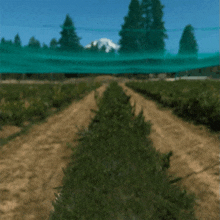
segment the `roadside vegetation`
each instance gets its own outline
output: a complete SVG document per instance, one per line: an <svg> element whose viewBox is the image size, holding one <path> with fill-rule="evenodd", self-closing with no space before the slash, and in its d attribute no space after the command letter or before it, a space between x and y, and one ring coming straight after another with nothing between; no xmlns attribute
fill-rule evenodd
<svg viewBox="0 0 220 220"><path fill-rule="evenodd" d="M45 121L47 117L53 114L57 113L65 108L69 105L75 100L79 100L86 96L88 93L102 85L102 83L92 81L91 83L81 82L77 84L55 84L57 85L49 84L30 84L32 85L24 84L1 84L0 89L0 130L5 125L13 125L24 128L20 133L26 132L32 124ZM5 139L0 139L0 146L4 145L8 141L20 134L15 134ZM31 122L27 127L24 122Z"/></svg>
<svg viewBox="0 0 220 220"><path fill-rule="evenodd" d="M129 82L125 84L135 91L141 94L146 98L150 98L158 103L160 107L168 107L173 109L173 113L179 116L188 121L192 121L196 124L201 124L207 126L211 132L220 132L220 81L214 81L208 80L202 81L198 80L192 81L181 80L172 82L164 81L160 81L154 82L150 81L146 82Z"/></svg>
<svg viewBox="0 0 220 220"><path fill-rule="evenodd" d="M117 82L112 82L104 93L102 99L97 98L98 111L90 110L96 113L88 129L79 130L78 145L73 148L70 143L68 145L72 150L71 161L66 170L63 170L64 176L62 186L57 187L59 193L55 202L53 202L54 209L50 215L50 220L89 219L110 219L140 219L153 220L184 219L196 219L194 216L195 195L180 189L175 184L180 178L172 176L167 176L167 170L169 167L169 160L172 155L172 151L166 154L162 154L155 150L152 143L148 137L151 131L151 123L144 121L143 111L137 116L133 115L135 106L131 107L128 96L123 92L122 88L118 86Z"/></svg>

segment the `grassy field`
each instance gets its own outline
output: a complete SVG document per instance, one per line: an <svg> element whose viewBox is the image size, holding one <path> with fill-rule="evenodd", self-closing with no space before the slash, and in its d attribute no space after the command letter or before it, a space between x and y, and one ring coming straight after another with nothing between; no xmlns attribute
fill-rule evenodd
<svg viewBox="0 0 220 220"><path fill-rule="evenodd" d="M54 212L51 212L50 220L61 219L156 219L195 219L194 214L193 207L195 200L195 195L189 194L185 191L181 191L177 186L173 185L179 178L168 177L166 171L169 167L169 159L172 155L172 151L166 154L161 154L155 150L151 142L147 137L151 131L151 126L150 122L145 123L142 112L135 118L129 99L117 84L117 82L112 82L105 92L102 100L97 100L99 108L91 124L89 125L88 130L80 131L79 145L75 148L73 148L72 159L68 167L64 172L63 186L60 187L60 194L54 204Z"/></svg>

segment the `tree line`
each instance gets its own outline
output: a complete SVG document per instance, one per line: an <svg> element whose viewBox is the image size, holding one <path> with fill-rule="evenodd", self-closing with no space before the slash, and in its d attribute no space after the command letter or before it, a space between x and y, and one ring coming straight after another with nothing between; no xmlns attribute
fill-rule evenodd
<svg viewBox="0 0 220 220"><path fill-rule="evenodd" d="M118 51L119 54L128 53L136 53L165 54L165 44L164 40L168 37L162 20L163 16L163 11L164 5L161 4L160 0L142 0L140 4L138 0L131 0L128 11L128 15L124 17L124 22L119 33L120 37L121 37L119 43L120 47ZM34 36L30 38L28 45L22 48L26 48L48 50L75 52L89 51L92 52L105 52L105 45L100 50L97 45L92 44L91 48L84 48L79 42L81 38L77 36L73 22L68 13L62 26L61 37L58 41L54 38L51 39L49 48L44 42L42 48L40 43ZM184 28L179 44L179 48L178 55L191 54L197 57L198 53L198 46L193 32L194 30L190 24ZM21 47L21 40L18 33L14 38L14 42L5 40L3 36L1 40L1 45L12 45L17 47ZM114 53L113 49L109 52Z"/></svg>

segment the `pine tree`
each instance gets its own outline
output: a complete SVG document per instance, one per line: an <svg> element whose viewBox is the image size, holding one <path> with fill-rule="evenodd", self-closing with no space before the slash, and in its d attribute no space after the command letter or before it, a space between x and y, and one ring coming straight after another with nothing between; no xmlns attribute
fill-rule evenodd
<svg viewBox="0 0 220 220"><path fill-rule="evenodd" d="M106 46L104 44L100 49L99 51L102 53L106 53Z"/></svg>
<svg viewBox="0 0 220 220"><path fill-rule="evenodd" d="M13 45L13 44L12 40L9 40L5 42L9 45Z"/></svg>
<svg viewBox="0 0 220 220"><path fill-rule="evenodd" d="M116 49L112 48L109 50L109 54L115 54L115 50Z"/></svg>
<svg viewBox="0 0 220 220"><path fill-rule="evenodd" d="M13 52L14 48L12 47L14 46L12 40L5 40L4 36L1 40L1 45L2 47L1 52L5 52L8 53L9 51L9 53Z"/></svg>
<svg viewBox="0 0 220 220"><path fill-rule="evenodd" d="M151 49L153 53L159 54L163 55L165 52L165 44L164 39L169 37L165 33L166 31L164 27L164 22L162 21L163 13L162 9L165 7L162 4L161 6L160 0L152 0L152 13L153 21L151 27L152 34L151 35L152 48Z"/></svg>
<svg viewBox="0 0 220 220"><path fill-rule="evenodd" d="M161 5L160 0L142 0L141 6L141 10L142 18L140 23L142 28L146 31L141 34L139 41L142 46L142 51L140 52L144 52L148 54L157 56L158 55L164 55L165 49L165 44L164 39L169 37L165 34L164 22L162 21L163 13L162 9L165 7ZM152 59L148 59L148 63L160 64L162 61L159 60L150 58Z"/></svg>
<svg viewBox="0 0 220 220"><path fill-rule="evenodd" d="M5 40L3 37L1 40L1 44L4 45L10 45L8 46L12 45L13 45L13 44L12 40Z"/></svg>
<svg viewBox="0 0 220 220"><path fill-rule="evenodd" d="M61 36L60 40L58 41L58 45L60 45L60 50L63 51L67 51L72 52L70 51L78 52L83 50L83 47L80 45L79 40L82 38L79 38L75 32L75 28L73 24L72 20L68 14L67 13L63 26L61 26L63 30L60 32Z"/></svg>
<svg viewBox="0 0 220 220"><path fill-rule="evenodd" d="M41 45L40 47L40 42L37 40L36 40L34 36L30 38L28 45L29 48L34 49L40 49Z"/></svg>
<svg viewBox="0 0 220 220"><path fill-rule="evenodd" d="M150 31L152 24L153 19L152 12L152 0L142 0L141 7L141 15L142 15L140 23L142 31L140 34L140 38L139 41L143 52L150 52L151 50L152 45L150 37Z"/></svg>
<svg viewBox="0 0 220 220"><path fill-rule="evenodd" d="M193 32L194 30L194 28L189 24L184 28L183 33L180 40L179 44L179 48L178 55L182 56L183 55L193 55L191 56L195 58L191 58L193 59L197 59L198 53L198 46Z"/></svg>
<svg viewBox="0 0 220 220"><path fill-rule="evenodd" d="M49 49L47 45L44 43L43 42L42 49L45 50Z"/></svg>
<svg viewBox="0 0 220 220"><path fill-rule="evenodd" d="M6 41L4 37L1 39L1 45L4 45Z"/></svg>
<svg viewBox="0 0 220 220"><path fill-rule="evenodd" d="M50 49L47 44L43 43L42 46L41 50L42 48L42 52L50 52Z"/></svg>
<svg viewBox="0 0 220 220"><path fill-rule="evenodd" d="M95 45L93 41L91 44L91 48L90 46L89 51L97 53L99 52L98 43Z"/></svg>
<svg viewBox="0 0 220 220"><path fill-rule="evenodd" d="M138 0L131 0L131 2L129 6L129 10L128 14L129 15L124 18L125 23L122 25L122 29L119 33L119 34L121 37L120 41L119 42L120 46L121 46L118 52L121 53L130 53L139 52L141 48L140 42L139 41L139 37L141 32L138 31L138 29L141 29L140 23L141 19L141 10L140 5Z"/></svg>
<svg viewBox="0 0 220 220"><path fill-rule="evenodd" d="M56 49L57 48L57 44L58 44L56 39L54 37L52 40L51 38L50 45L50 49Z"/></svg>
<svg viewBox="0 0 220 220"><path fill-rule="evenodd" d="M86 48L85 50L90 52L97 53L106 53L105 50L106 52L106 47L104 44L99 50L98 43L95 45L94 42L91 42L91 47L90 48Z"/></svg>
<svg viewBox="0 0 220 220"><path fill-rule="evenodd" d="M14 39L14 45L17 47L21 47L21 41L19 35L17 34Z"/></svg>

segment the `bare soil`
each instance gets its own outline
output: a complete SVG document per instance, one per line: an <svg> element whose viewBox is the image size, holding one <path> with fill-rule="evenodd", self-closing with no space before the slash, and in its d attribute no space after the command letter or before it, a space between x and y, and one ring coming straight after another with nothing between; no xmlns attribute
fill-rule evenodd
<svg viewBox="0 0 220 220"><path fill-rule="evenodd" d="M77 130L76 125L80 128L88 126L95 114L89 109L98 109L94 97L94 90L80 101L74 102L64 110L56 114L49 117L46 122L33 125L29 130L27 134L22 134L10 141L0 149L0 173L1 179L0 192L1 196L0 211L1 220L43 220L48 219L50 211L53 209L52 202L55 198L57 192L54 188L62 185L63 172L62 169L66 167L70 161L71 150L67 147L66 143L70 143L73 147L78 145L74 140L77 136ZM219 134L212 134L203 126L197 126L183 120L172 114L171 110L160 110L154 102L146 99L142 96L125 87L123 78L117 79L124 90L127 95L131 95L131 102L132 106L136 101L136 107L135 114L137 115L143 106L143 111L146 121L150 120L152 124L152 132L150 136L156 149L164 153L172 150L173 152L169 173L183 178L180 182L174 183L181 187L193 192L198 196L198 207L195 207L197 219L212 220L219 219ZM2 132L0 129L0 138L4 138L21 130L21 128L14 126L4 126ZM109 82L116 79L108 76L96 77L97 81ZM105 84L96 90L102 95L108 84Z"/></svg>

